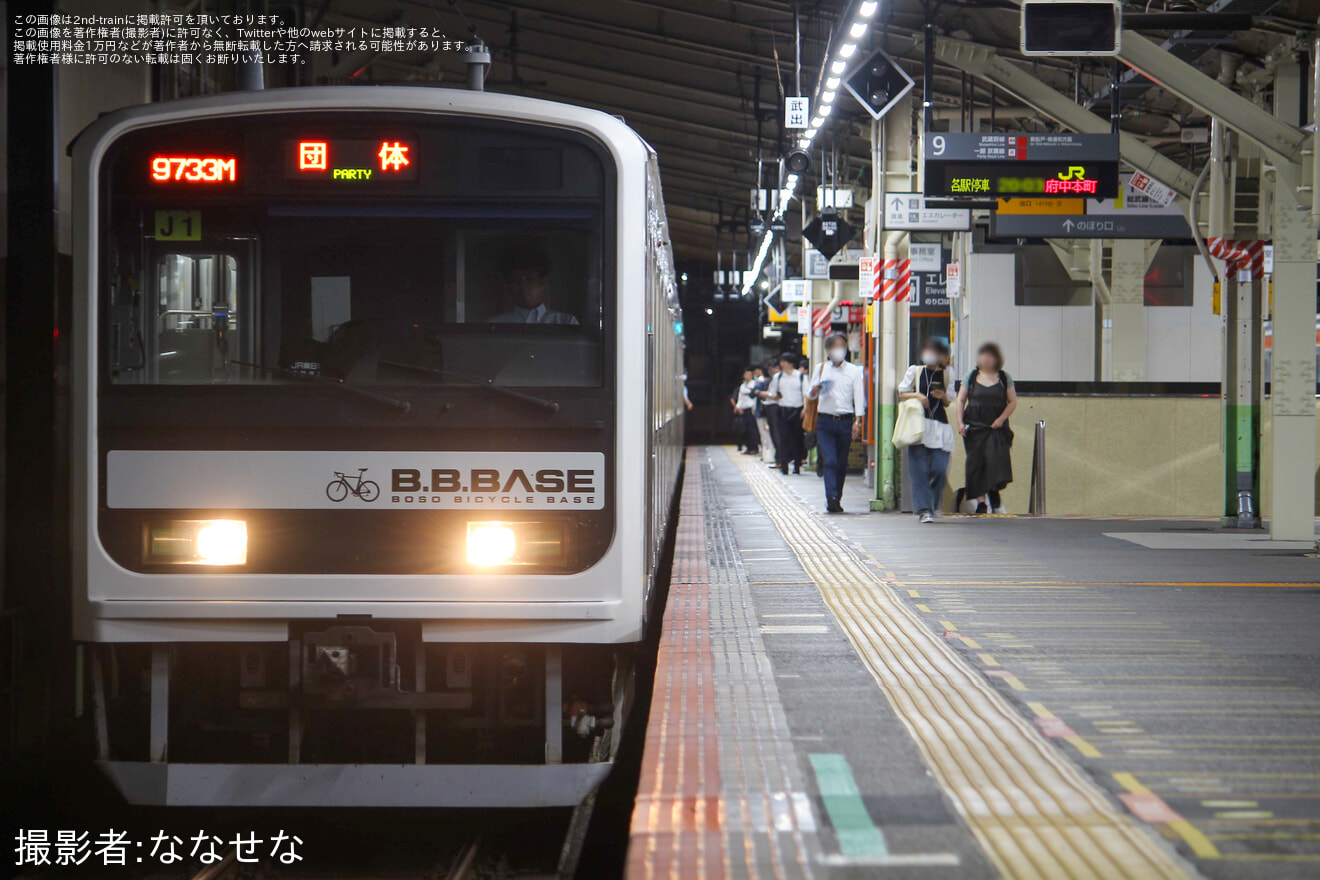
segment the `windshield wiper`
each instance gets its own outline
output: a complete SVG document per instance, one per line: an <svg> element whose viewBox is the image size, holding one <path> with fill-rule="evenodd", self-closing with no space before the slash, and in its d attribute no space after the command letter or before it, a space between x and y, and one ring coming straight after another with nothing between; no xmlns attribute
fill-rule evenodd
<svg viewBox="0 0 1320 880"><path fill-rule="evenodd" d="M336 388L341 391L405 413L411 411L411 404L407 401L347 384L341 381L282 367L229 359L227 363L297 378L317 384Z"/></svg>
<svg viewBox="0 0 1320 880"><path fill-rule="evenodd" d="M475 385L487 388L508 397L522 401L552 413L559 412L560 403L545 398L521 392L495 383L493 379L447 370L433 368L421 365L384 359L379 359L378 365L414 372L448 378L454 378Z"/></svg>

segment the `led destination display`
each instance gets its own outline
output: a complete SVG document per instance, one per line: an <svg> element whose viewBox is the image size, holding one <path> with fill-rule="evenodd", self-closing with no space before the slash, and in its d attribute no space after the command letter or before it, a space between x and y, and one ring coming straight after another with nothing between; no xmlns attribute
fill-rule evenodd
<svg viewBox="0 0 1320 880"><path fill-rule="evenodd" d="M1038 135L938 133L926 135L924 194L929 197L983 197L1048 196L1094 198L1114 198L1118 194L1119 182L1117 138L1111 135L1054 134Z"/></svg>

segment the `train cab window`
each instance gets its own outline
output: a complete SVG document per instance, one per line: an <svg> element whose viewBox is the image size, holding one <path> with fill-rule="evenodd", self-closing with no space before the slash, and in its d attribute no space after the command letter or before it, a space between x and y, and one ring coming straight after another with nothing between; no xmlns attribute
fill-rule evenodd
<svg viewBox="0 0 1320 880"><path fill-rule="evenodd" d="M110 384L289 385L311 377L382 387L470 384L473 377L507 386L604 388L606 345L612 314L612 177L600 152L580 138L527 126L483 127L448 119L367 124L338 117L249 121L241 134L216 124L184 125L126 136L109 168L107 210L103 227L103 329ZM412 172L351 170L314 177L299 168L296 134L323 129L334 154L347 162L374 162L375 151L353 153L362 137L385 128L406 133ZM175 143L177 154L233 156L232 172L200 183L150 176L161 143Z"/></svg>
<svg viewBox="0 0 1320 880"><path fill-rule="evenodd" d="M242 312L238 307L238 263L231 254L190 254L168 253L157 259L155 277L155 321L154 372L160 382L209 382L225 373L225 365L232 348L235 352L243 334L241 327Z"/></svg>

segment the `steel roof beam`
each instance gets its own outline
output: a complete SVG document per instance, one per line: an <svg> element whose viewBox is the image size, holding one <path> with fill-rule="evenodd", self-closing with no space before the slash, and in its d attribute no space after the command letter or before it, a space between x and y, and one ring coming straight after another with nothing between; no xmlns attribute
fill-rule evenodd
<svg viewBox="0 0 1320 880"><path fill-rule="evenodd" d="M1291 163L1300 162L1303 148L1311 136L1307 132L1278 118L1143 36L1130 32L1124 34L1119 59L1185 102L1218 119L1265 150Z"/></svg>
<svg viewBox="0 0 1320 880"><path fill-rule="evenodd" d="M938 36L935 43L935 57L994 84L1042 114L1079 133L1107 134L1112 130L1109 121L1096 115L1000 56L994 48ZM1170 187L1185 197L1191 194L1196 176L1179 164L1159 153L1132 134L1120 132L1120 154L1124 160ZM1128 37L1125 33L1123 48L1127 49Z"/></svg>
<svg viewBox="0 0 1320 880"><path fill-rule="evenodd" d="M1210 52L1214 46L1201 40L1218 33L1214 31L1183 29L1172 32L1161 44L1161 49L1189 62L1196 61ZM1217 0L1206 8L1206 12L1243 13L1263 15L1278 5L1279 0ZM1153 86L1153 82L1144 78L1137 70L1129 69L1120 78L1120 106L1130 102ZM1109 100L1111 87L1105 85L1085 104L1089 109Z"/></svg>

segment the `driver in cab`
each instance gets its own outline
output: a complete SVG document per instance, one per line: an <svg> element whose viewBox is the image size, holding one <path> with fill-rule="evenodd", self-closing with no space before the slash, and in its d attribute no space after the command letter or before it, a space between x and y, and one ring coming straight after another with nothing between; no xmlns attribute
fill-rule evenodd
<svg viewBox="0 0 1320 880"><path fill-rule="evenodd" d="M512 307L492 317L489 321L496 323L579 325L578 318L571 314L554 310L548 307L545 302L551 267L550 260L538 246L517 246L508 253L501 276Z"/></svg>

